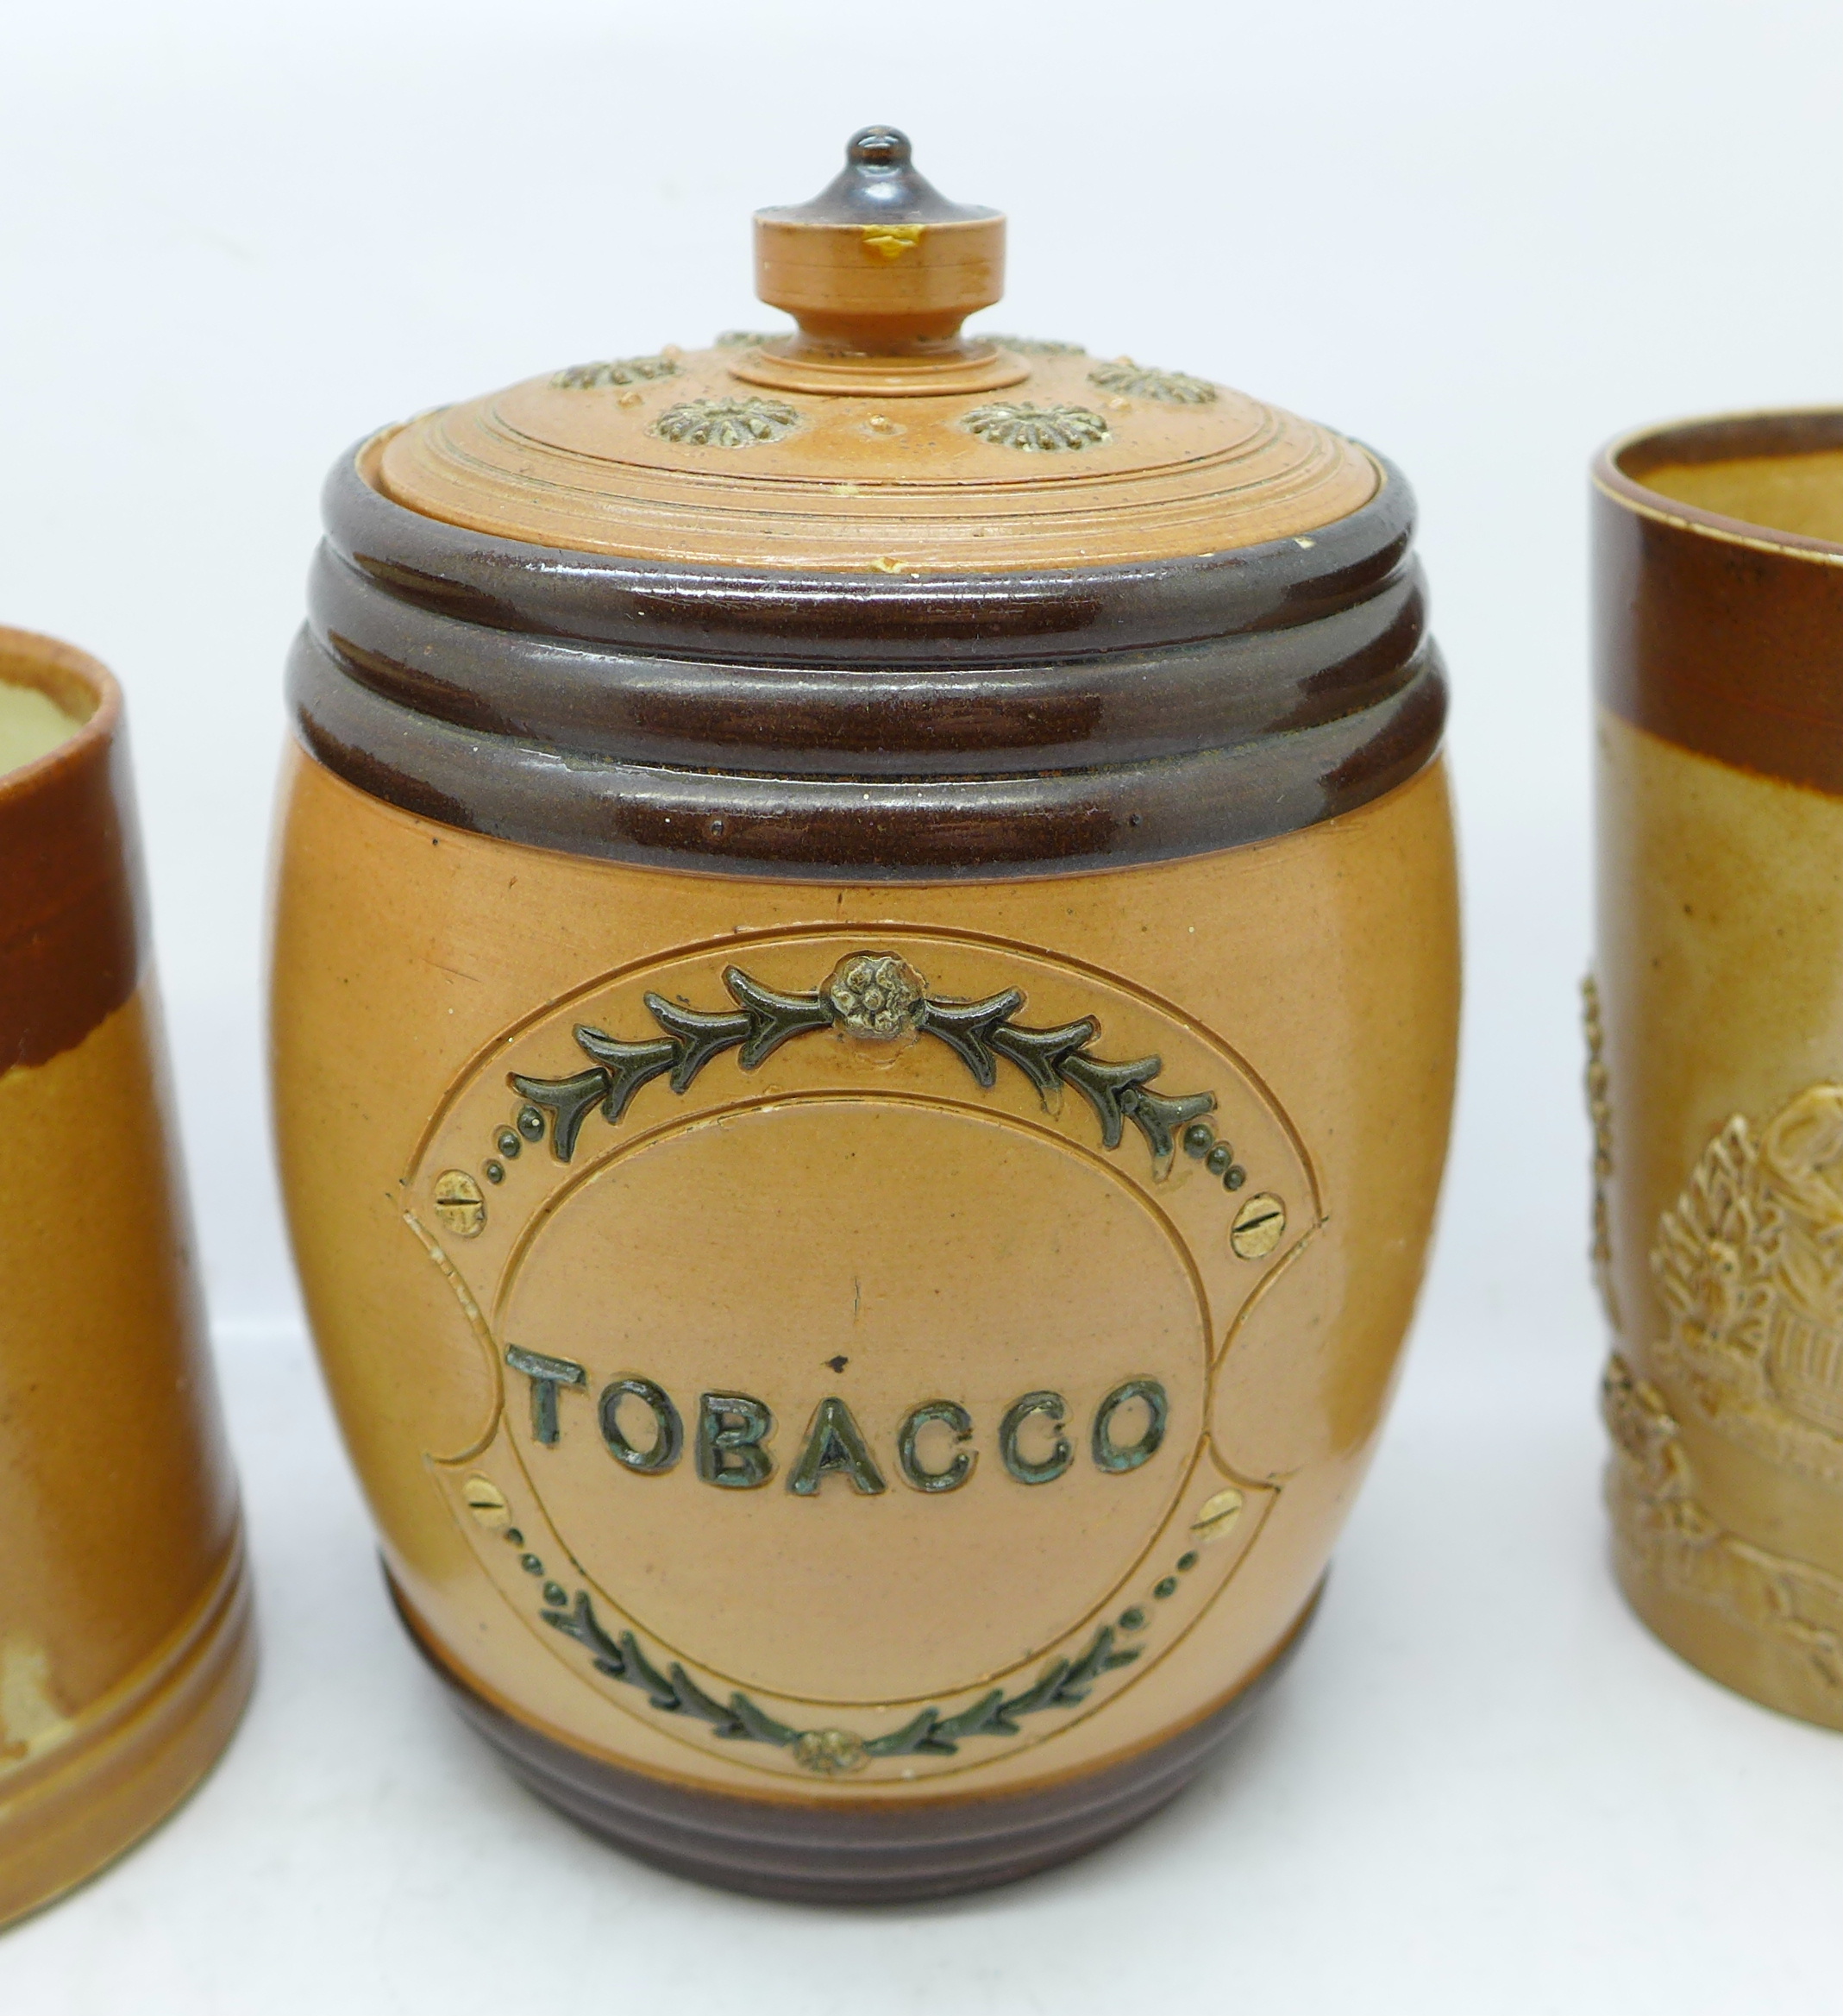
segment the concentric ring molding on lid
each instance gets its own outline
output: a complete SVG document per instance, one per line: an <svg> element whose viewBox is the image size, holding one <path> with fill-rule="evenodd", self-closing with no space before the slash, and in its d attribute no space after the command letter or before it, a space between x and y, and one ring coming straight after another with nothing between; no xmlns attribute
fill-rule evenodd
<svg viewBox="0 0 1843 2016"><path fill-rule="evenodd" d="M758 278L763 296L799 317L799 335L578 366L424 415L379 443L366 470L386 495L425 514L503 537L659 562L818 569L1019 570L1204 555L1308 533L1359 508L1377 490L1378 466L1359 448L1329 430L1189 374L1092 357L1076 345L1024 342L1016 349L961 333L963 316L998 298L1004 219L946 203L914 173L902 141L900 162L872 160L863 144L816 204L757 215Z"/></svg>

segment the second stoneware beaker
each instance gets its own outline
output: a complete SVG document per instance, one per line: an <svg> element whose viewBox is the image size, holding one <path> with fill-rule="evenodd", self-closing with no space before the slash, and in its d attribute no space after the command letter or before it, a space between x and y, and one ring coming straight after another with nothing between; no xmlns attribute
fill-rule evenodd
<svg viewBox="0 0 1843 2016"><path fill-rule="evenodd" d="M1455 889L1437 661L1401 475L1351 440L1190 374L1091 355L1076 342L961 334L1000 294L1004 219L940 198L895 133L869 129L818 200L756 218L757 287L798 329L574 366L379 432L338 461L297 653L273 985L278 1122L293 1236L317 1341L406 1624L474 1724L542 1793L642 1856L705 1878L787 1897L918 1897L1016 1877L1116 1835L1191 1779L1298 1638L1374 1442L1419 1283L1445 1146L1457 1006Z"/></svg>
<svg viewBox="0 0 1843 2016"><path fill-rule="evenodd" d="M1589 1088L1596 1134L1595 1258L1615 1341L1604 1396L1614 1448L1608 1481L1619 1578L1637 1611L1665 1642L1719 1680L1784 1711L1843 1729L1843 411L1747 415L1654 428L1614 443L1597 462L1595 531L1599 839L1599 947L1589 996Z"/></svg>

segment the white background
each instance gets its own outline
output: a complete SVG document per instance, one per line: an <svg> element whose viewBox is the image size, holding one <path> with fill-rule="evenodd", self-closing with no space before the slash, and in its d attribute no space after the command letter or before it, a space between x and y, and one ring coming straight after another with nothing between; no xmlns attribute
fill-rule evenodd
<svg viewBox="0 0 1843 2016"><path fill-rule="evenodd" d="M1653 1644L1622 1611L1604 1568L1593 1391L1603 1343L1584 1278L1585 1164L1576 989L1589 950L1584 464L1609 432L1678 412L1843 398L1843 280L1837 210L1843 12L1834 0L1379 0L743 4L739 1L4 3L0 16L0 620L62 634L104 656L127 684L205 1268L260 1573L266 1669L250 1721L204 1791L142 1850L69 1901L0 1937L0 2007L13 2013L737 2008L837 2013L1105 2011L1827 2012L1843 2007L1843 1742L1729 1697ZM1235 382L1376 443L1412 475L1450 669L1470 933L1467 1052L1441 1234L1399 1405L1314 1630L1286 1687L1198 1790L1123 1845L1011 1892L906 1911L804 1912L711 1894L634 1866L535 1804L454 1725L387 1616L367 1531L301 1335L267 1160L257 1018L268 801L284 725L279 688L328 463L373 424L582 357L630 353L750 322L747 212L817 191L849 130L874 117L903 124L942 188L1012 216L1012 294L994 321Z"/></svg>

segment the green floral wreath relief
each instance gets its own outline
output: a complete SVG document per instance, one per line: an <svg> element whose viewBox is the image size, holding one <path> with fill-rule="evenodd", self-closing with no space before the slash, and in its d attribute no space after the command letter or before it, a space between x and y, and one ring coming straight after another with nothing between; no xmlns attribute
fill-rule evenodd
<svg viewBox="0 0 1843 2016"><path fill-rule="evenodd" d="M1081 1659L1050 1661L1031 1685L1009 1698L1000 1687L951 1717L931 1705L898 1730L870 1739L841 1727L799 1730L770 1717L742 1692L732 1692L726 1705L706 1694L676 1661L663 1674L646 1656L631 1630L613 1639L599 1623L588 1592L578 1591L572 1608L544 1608L544 1622L586 1647L596 1671L646 1693L650 1706L663 1713L685 1715L708 1724L718 1738L766 1743L787 1749L804 1768L825 1775L843 1775L861 1769L873 1759L918 1755L953 1755L968 1737L1019 1736L1018 1717L1081 1704L1101 1674L1138 1660L1139 1648L1117 1647L1114 1627L1102 1626Z"/></svg>

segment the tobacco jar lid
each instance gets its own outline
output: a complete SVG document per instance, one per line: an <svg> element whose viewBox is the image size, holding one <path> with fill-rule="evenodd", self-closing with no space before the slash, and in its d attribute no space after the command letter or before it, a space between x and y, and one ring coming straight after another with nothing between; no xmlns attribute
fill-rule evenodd
<svg viewBox="0 0 1843 2016"><path fill-rule="evenodd" d="M1006 221L999 212L949 203L916 171L905 135L877 126L854 135L838 177L812 202L755 214L755 279L760 298L796 318L787 336L729 335L712 347L582 363L422 416L378 444L366 466L382 493L428 515L506 537L662 562L831 569L1014 569L1173 557L1308 533L1362 506L1378 486L1371 458L1332 431L1191 374L1089 355L1077 342L966 336L964 318L997 303L1002 291Z"/></svg>
<svg viewBox="0 0 1843 2016"><path fill-rule="evenodd" d="M505 838L623 859L742 874L918 877L1045 873L1161 859L1274 835L1353 807L1414 775L1439 744L1445 688L1424 619L1408 487L1384 459L1330 430L1190 374L1091 355L1075 342L966 334L962 324L1002 294L1005 218L943 198L916 169L904 135L872 126L850 140L843 169L812 202L755 214L756 290L794 330L569 367L381 430L335 465L291 692L304 742L347 779L411 810Z"/></svg>

